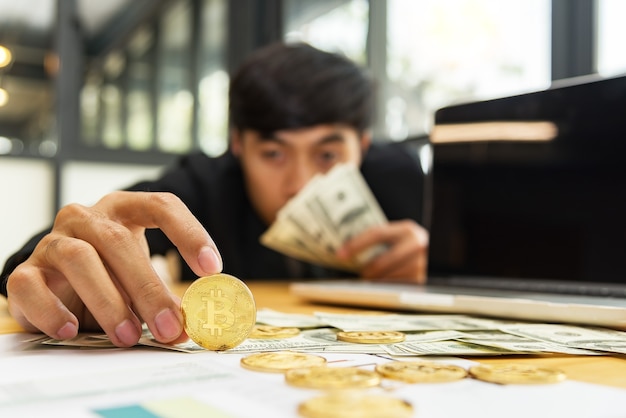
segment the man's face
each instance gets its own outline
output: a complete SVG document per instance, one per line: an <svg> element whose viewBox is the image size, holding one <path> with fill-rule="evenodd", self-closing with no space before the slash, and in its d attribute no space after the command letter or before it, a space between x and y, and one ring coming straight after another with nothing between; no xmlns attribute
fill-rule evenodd
<svg viewBox="0 0 626 418"><path fill-rule="evenodd" d="M277 131L269 137L261 137L259 133L253 130L233 131L231 139L231 150L240 160L248 194L253 206L263 221L269 225L275 220L277 212L317 173L325 173L337 163L350 162L359 165L364 151L369 146L369 135L360 136L355 129L342 125L317 125L312 127L292 130Z"/></svg>

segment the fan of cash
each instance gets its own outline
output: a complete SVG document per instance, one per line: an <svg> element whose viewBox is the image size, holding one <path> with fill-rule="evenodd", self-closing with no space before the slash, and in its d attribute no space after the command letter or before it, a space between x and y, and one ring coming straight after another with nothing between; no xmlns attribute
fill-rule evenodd
<svg viewBox="0 0 626 418"><path fill-rule="evenodd" d="M295 196L278 212L276 220L260 238L262 244L286 255L306 262L347 271L358 271L364 263L384 251L387 247L383 244L367 249L351 260L342 260L337 257L336 252L347 240L373 226L387 224L387 219L357 167L352 164L338 164L325 174L319 174L312 178L302 190Z"/></svg>

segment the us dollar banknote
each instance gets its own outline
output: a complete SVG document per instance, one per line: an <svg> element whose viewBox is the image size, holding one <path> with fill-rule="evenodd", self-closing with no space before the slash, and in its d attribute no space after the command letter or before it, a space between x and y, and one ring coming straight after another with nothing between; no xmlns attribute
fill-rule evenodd
<svg viewBox="0 0 626 418"><path fill-rule="evenodd" d="M388 220L366 182L363 178L358 167L352 164L338 164L324 175L317 175L293 198L278 212L276 220L260 238L262 244L286 255L307 262L348 271L358 271L365 263L386 250L384 245L374 246L357 255L353 260L343 260L336 257L336 252L346 241L372 227L386 224Z"/></svg>

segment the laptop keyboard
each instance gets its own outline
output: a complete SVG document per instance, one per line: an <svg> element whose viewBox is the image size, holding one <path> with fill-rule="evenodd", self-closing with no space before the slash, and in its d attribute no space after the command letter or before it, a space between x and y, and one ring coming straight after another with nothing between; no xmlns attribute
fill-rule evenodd
<svg viewBox="0 0 626 418"><path fill-rule="evenodd" d="M488 289L507 290L528 292L560 294L584 296L592 296L616 298L626 298L626 286L620 285L590 283L586 282L576 283L566 283L555 281L535 280L503 279L460 278L456 278L436 278L428 282L434 284L442 284L463 287Z"/></svg>

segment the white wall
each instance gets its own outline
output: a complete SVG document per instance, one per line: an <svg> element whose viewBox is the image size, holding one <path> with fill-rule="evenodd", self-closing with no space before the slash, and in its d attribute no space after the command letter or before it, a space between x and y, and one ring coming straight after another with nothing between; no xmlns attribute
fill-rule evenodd
<svg viewBox="0 0 626 418"><path fill-rule="evenodd" d="M53 166L46 161L36 160L0 158L0 194L2 201L0 205L0 262L3 266L7 257L20 247L33 235L51 223L54 203L53 187L54 189Z"/></svg>
<svg viewBox="0 0 626 418"><path fill-rule="evenodd" d="M71 203L78 203L86 205L91 205L95 203L106 193L124 188L142 180L155 179L160 173L163 167L157 166L141 166L121 164L88 163L82 162L67 162L61 170L61 181L63 189L60 199L62 206Z"/></svg>
<svg viewBox="0 0 626 418"><path fill-rule="evenodd" d="M0 205L0 266L3 266L7 258L18 249L33 235L51 224L54 204L53 189L54 185L52 165L45 161L0 157L0 194L2 201ZM106 193L126 187L140 180L155 178L162 170L162 166L140 166L124 164L109 164L74 162L67 162L61 170L62 195L60 199L62 205L75 202L90 206Z"/></svg>

